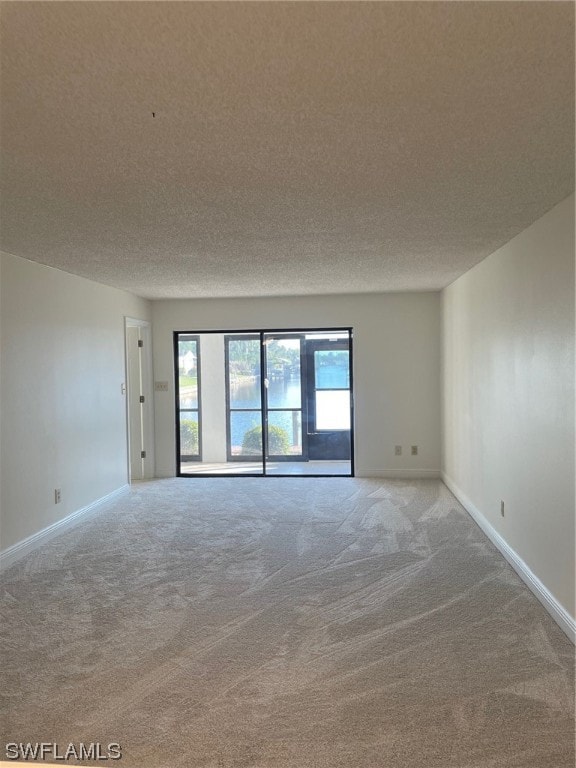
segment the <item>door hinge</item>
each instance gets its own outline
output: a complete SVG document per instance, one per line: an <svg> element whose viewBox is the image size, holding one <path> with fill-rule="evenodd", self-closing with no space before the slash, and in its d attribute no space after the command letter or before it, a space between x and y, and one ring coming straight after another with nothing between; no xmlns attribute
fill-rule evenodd
<svg viewBox="0 0 576 768"><path fill-rule="evenodd" d="M145 397L144 395L140 395L139 400L140 403L144 403L145 401Z"/></svg>
<svg viewBox="0 0 576 768"><path fill-rule="evenodd" d="M144 459L146 458L146 451L144 450L142 451L141 452L141 458Z"/></svg>
<svg viewBox="0 0 576 768"><path fill-rule="evenodd" d="M142 339L139 339L138 342L138 347L142 348L144 345L144 343Z"/></svg>

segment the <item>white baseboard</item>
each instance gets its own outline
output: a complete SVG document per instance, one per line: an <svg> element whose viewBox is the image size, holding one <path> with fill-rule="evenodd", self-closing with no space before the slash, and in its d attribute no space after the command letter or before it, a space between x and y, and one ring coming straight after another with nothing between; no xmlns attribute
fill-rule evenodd
<svg viewBox="0 0 576 768"><path fill-rule="evenodd" d="M108 494L85 506L50 525L0 552L0 571L7 569L23 557L46 543L51 539L77 524L81 518L85 518L88 514L99 510L105 505L113 501L119 497L129 492L130 486L126 484Z"/></svg>
<svg viewBox="0 0 576 768"><path fill-rule="evenodd" d="M444 483L490 540L496 547L572 642L576 644L576 621L556 599L548 589L532 571L524 561L488 521L485 517L471 501L446 474L442 472L442 479Z"/></svg>
<svg viewBox="0 0 576 768"><path fill-rule="evenodd" d="M366 478L374 477L376 478L399 479L438 479L442 476L439 470L418 469L366 469L359 467L355 467L355 477Z"/></svg>
<svg viewBox="0 0 576 768"><path fill-rule="evenodd" d="M366 469L356 466L355 469L355 477L362 478L368 478L375 477L391 479L441 479L441 474L440 470L417 469ZM172 478L176 477L175 471L169 471L157 470L155 476L158 479ZM305 475L300 476L305 478Z"/></svg>

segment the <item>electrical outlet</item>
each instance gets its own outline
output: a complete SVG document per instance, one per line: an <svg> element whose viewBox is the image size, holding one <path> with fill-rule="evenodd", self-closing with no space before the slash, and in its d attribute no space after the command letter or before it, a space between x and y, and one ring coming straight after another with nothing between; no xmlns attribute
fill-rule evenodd
<svg viewBox="0 0 576 768"><path fill-rule="evenodd" d="M502 499L501 501L500 508L502 518L503 517L505 516L505 503Z"/></svg>
<svg viewBox="0 0 576 768"><path fill-rule="evenodd" d="M402 446L398 445L396 445L395 448L395 455L397 456L401 456L402 454Z"/></svg>
<svg viewBox="0 0 576 768"><path fill-rule="evenodd" d="M54 503L57 504L61 503L61 489L55 489L54 494Z"/></svg>
<svg viewBox="0 0 576 768"><path fill-rule="evenodd" d="M414 456L418 455L418 446L416 445L412 445L411 448L411 455Z"/></svg>

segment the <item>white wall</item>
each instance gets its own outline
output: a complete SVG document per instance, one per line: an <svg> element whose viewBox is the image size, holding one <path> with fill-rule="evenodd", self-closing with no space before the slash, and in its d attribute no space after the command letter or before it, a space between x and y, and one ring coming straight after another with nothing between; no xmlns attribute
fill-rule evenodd
<svg viewBox="0 0 576 768"><path fill-rule="evenodd" d="M149 319L149 302L120 291L13 256L1 254L1 436L1 549L6 548L39 531L124 485L127 481L127 446L125 396L121 394L121 385L125 380L124 315ZM62 503L54 504L54 488L62 488Z"/></svg>
<svg viewBox="0 0 576 768"><path fill-rule="evenodd" d="M574 199L573 195L443 291L443 469L448 480L466 497L524 561L566 611L574 617L575 543L574 424ZM500 501L505 501L505 517L500 514Z"/></svg>
<svg viewBox="0 0 576 768"><path fill-rule="evenodd" d="M356 434L356 467L358 475L415 473L421 476L440 472L440 293L399 293L386 294L254 299L170 300L153 302L153 339L155 379L170 381L169 392L155 392L156 471L158 476L170 476L175 474L173 352L172 331L233 330L332 327L352 326L354 330L354 371ZM394 444L404 445L403 457L394 456ZM413 444L419 445L419 455L413 458L408 447Z"/></svg>

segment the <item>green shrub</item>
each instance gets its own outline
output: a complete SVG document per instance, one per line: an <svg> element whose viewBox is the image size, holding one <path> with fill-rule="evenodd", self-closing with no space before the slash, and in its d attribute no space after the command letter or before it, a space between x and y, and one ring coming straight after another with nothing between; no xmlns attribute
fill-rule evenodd
<svg viewBox="0 0 576 768"><path fill-rule="evenodd" d="M271 424L268 428L268 453L272 455L286 455L289 451L290 445L288 433L280 427ZM245 433L242 444L242 455L262 455L262 426L256 426Z"/></svg>
<svg viewBox="0 0 576 768"><path fill-rule="evenodd" d="M183 419L180 423L180 453L184 456L191 456L198 455L199 449L198 422L188 419Z"/></svg>

